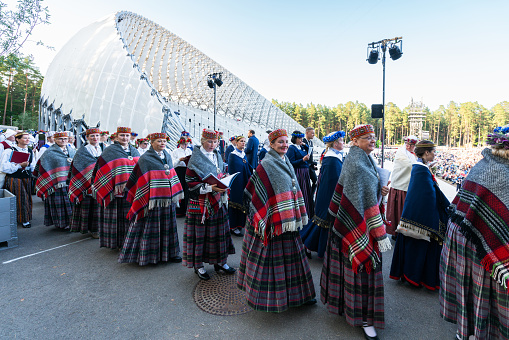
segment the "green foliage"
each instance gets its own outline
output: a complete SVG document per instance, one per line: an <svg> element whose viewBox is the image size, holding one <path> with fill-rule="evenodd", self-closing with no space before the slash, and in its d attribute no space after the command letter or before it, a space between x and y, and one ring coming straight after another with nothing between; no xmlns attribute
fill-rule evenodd
<svg viewBox="0 0 509 340"><path fill-rule="evenodd" d="M497 104L490 110L476 102L456 103L452 101L446 106L442 105L434 112L425 107L426 117L423 129L429 131L431 139L440 145L455 146L472 146L483 145L487 134L495 128L509 123L509 102L505 101ZM315 128L316 136L321 139L331 132L339 130L348 131L358 124L372 124L375 128L377 136L381 136L382 119L372 119L370 109L363 103L349 101L331 108L320 104L316 105L311 103L306 105L283 102L271 101L305 128L311 126ZM386 133L385 140L388 145L398 145L402 143L403 137L409 135L409 124L408 120L409 106L402 110L393 103L387 103L385 110L385 127Z"/></svg>

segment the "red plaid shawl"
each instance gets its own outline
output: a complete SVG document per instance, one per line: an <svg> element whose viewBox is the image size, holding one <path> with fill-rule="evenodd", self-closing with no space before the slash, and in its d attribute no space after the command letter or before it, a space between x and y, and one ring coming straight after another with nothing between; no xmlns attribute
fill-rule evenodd
<svg viewBox="0 0 509 340"><path fill-rule="evenodd" d="M94 172L93 179L92 193L94 197L102 206L107 207L116 195L123 195L125 187L131 173L139 158L139 153L134 147L130 146L131 154L135 155L132 160L127 157L127 153L124 152L119 144L113 144L106 148L98 160Z"/></svg>
<svg viewBox="0 0 509 340"><path fill-rule="evenodd" d="M33 173L37 179L36 184L36 195L44 199L53 194L55 190L66 186L70 167L70 163L68 160L74 156L74 151L68 148L69 156L66 156L58 145L55 144L46 150L39 160Z"/></svg>
<svg viewBox="0 0 509 340"><path fill-rule="evenodd" d="M85 146L82 146L76 153L70 168L69 177L70 178L68 195L72 203L80 203L86 194L91 194L91 189L93 173L97 160L88 150Z"/></svg>
<svg viewBox="0 0 509 340"><path fill-rule="evenodd" d="M485 149L482 153L484 158L473 167L451 205L452 214L450 219L459 225L462 233L475 244L477 252L482 264L495 280L507 289L509 285L509 235L508 231L509 221L509 160L492 155L490 149Z"/></svg>
<svg viewBox="0 0 509 340"><path fill-rule="evenodd" d="M169 174L167 174L162 161L153 149L150 149L141 156L139 161L133 170L126 185L128 190L127 199L132 204L128 214L127 219L136 221L141 218L145 217L148 211L156 207L164 207L176 203L184 197L183 190L178 177L172 165L171 155L164 151L169 168Z"/></svg>
<svg viewBox="0 0 509 340"><path fill-rule="evenodd" d="M329 208L329 212L334 218L334 222L331 235L335 238L335 242L341 242L342 252L352 261L352 268L356 273L363 267L368 273L381 262L379 254L380 250L378 241L386 242L388 241L379 206L377 202L377 198L380 188L378 177L373 160L360 148L353 146L345 160L340 177L336 186Z"/></svg>
<svg viewBox="0 0 509 340"><path fill-rule="evenodd" d="M265 246L266 246L272 237L281 235L285 232L298 230L308 223L308 219L302 193L298 185L292 165L287 158L284 161L272 148L266 155L263 162L259 164L254 173L251 177L244 191L244 204L248 213L248 220L254 227L255 232L261 237ZM277 193L274 189L274 186L278 188Z"/></svg>

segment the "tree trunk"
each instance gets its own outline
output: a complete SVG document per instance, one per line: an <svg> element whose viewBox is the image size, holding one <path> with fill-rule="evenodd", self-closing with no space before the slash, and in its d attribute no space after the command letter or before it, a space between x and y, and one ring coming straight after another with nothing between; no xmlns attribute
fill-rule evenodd
<svg viewBox="0 0 509 340"><path fill-rule="evenodd" d="M26 111L27 98L28 94L28 73L25 73L26 77L25 91L24 106L23 115L25 115Z"/></svg>
<svg viewBox="0 0 509 340"><path fill-rule="evenodd" d="M6 92L6 96L4 108L4 112L2 124L5 125L6 113L8 101L9 94L11 82L12 73L12 69L10 69L9 79L8 82Z"/></svg>

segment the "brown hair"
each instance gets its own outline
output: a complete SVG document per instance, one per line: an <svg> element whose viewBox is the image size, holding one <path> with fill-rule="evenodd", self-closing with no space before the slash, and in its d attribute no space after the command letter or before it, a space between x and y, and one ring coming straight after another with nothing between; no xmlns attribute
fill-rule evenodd
<svg viewBox="0 0 509 340"><path fill-rule="evenodd" d="M430 152L435 149L436 145L432 141L428 140L425 140L418 142L416 145L415 151L414 151L417 157L422 158L426 151L430 151Z"/></svg>

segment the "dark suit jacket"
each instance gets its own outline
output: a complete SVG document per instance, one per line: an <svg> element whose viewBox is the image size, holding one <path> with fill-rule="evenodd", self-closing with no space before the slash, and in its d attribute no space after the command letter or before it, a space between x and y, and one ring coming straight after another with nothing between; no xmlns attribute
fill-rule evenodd
<svg viewBox="0 0 509 340"><path fill-rule="evenodd" d="M312 140L308 140L305 138L303 138L303 143L307 145L308 147L312 147L314 146ZM313 160L313 153L311 153L308 162L309 165L312 166Z"/></svg>
<svg viewBox="0 0 509 340"><path fill-rule="evenodd" d="M244 151L246 153L246 157L249 163L252 167L255 170L258 164L258 151L259 141L255 135L254 135L249 138L248 142Z"/></svg>

